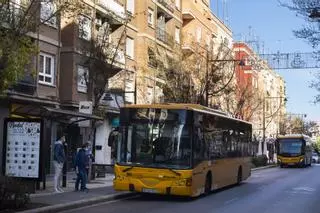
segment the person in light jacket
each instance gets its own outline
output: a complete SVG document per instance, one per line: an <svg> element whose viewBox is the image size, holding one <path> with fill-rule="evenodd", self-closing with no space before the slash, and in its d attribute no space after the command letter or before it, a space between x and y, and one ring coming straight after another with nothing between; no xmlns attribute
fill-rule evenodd
<svg viewBox="0 0 320 213"><path fill-rule="evenodd" d="M54 188L55 192L59 193L63 192L62 188L60 186L62 171L64 163L66 159L64 148L64 147L66 140L65 141L65 136L62 136L60 139L55 142L54 147L54 157L53 162L55 170L54 181Z"/></svg>

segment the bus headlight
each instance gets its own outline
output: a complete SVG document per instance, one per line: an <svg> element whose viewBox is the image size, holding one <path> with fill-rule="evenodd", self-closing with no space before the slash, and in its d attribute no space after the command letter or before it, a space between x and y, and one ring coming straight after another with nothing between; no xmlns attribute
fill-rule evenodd
<svg viewBox="0 0 320 213"><path fill-rule="evenodd" d="M182 179L175 182L177 184L175 185L182 186L191 186L192 184L192 178L185 178L187 179Z"/></svg>
<svg viewBox="0 0 320 213"><path fill-rule="evenodd" d="M276 161L280 164L281 163L281 159L279 159Z"/></svg>
<svg viewBox="0 0 320 213"><path fill-rule="evenodd" d="M303 162L304 159L302 158L301 157L300 162Z"/></svg>

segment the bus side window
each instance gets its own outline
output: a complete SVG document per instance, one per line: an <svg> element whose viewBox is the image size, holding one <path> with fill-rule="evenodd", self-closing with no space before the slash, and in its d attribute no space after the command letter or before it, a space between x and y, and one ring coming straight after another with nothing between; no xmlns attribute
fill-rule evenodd
<svg viewBox="0 0 320 213"><path fill-rule="evenodd" d="M195 131L194 137L193 152L194 164L196 164L202 161L203 160L208 158L207 156L207 152L205 152L206 148L205 142L203 136L203 132L201 128L200 127L196 127L194 133Z"/></svg>

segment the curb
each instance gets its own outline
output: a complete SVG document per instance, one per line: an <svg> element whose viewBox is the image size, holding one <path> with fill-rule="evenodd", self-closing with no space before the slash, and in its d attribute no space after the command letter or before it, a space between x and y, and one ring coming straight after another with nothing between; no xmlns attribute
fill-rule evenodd
<svg viewBox="0 0 320 213"><path fill-rule="evenodd" d="M85 199L76 201L70 203L60 204L43 207L28 210L24 211L19 211L22 213L34 213L47 212L45 213L52 212L65 211L89 205L91 205L108 201L113 200L121 199L124 198L128 198L135 195L135 193L127 192L121 192L116 194L101 196L89 199Z"/></svg>
<svg viewBox="0 0 320 213"><path fill-rule="evenodd" d="M273 165L264 166L262 167L252 168L251 171L255 171L260 170L271 168L273 168L279 166L275 164Z"/></svg>

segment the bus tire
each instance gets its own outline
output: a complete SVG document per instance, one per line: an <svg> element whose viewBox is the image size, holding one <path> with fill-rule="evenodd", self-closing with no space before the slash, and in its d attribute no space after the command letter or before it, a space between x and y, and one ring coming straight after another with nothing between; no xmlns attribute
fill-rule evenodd
<svg viewBox="0 0 320 213"><path fill-rule="evenodd" d="M280 168L284 168L284 164L281 163L280 166Z"/></svg>
<svg viewBox="0 0 320 213"><path fill-rule="evenodd" d="M206 176L204 191L205 195L207 195L211 192L212 182L212 176L210 171Z"/></svg>
<svg viewBox="0 0 320 213"><path fill-rule="evenodd" d="M237 185L241 185L240 184L242 181L242 167L239 167L237 177Z"/></svg>

